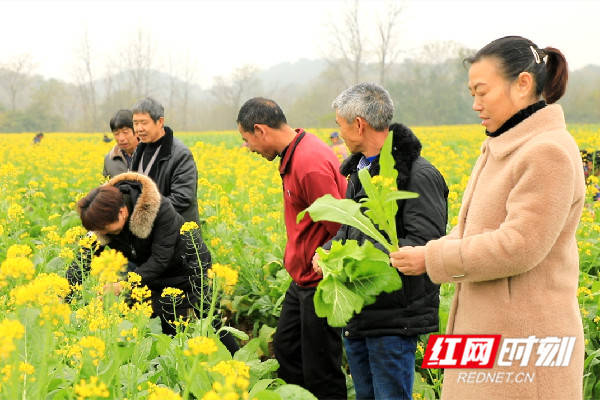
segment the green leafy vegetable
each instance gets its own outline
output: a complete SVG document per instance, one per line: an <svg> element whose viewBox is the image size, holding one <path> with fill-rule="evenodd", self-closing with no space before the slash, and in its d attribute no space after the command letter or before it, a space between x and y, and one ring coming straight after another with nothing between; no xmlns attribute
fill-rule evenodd
<svg viewBox="0 0 600 400"><path fill-rule="evenodd" d="M317 250L320 256L319 263L323 270L324 277L317 287L314 298L315 310L318 316L327 318L331 326L344 326L356 311L357 314L365 305L373 303L377 295L383 291L389 292L400 289L402 285L401 279L395 269L390 268L388 256L367 240L361 247L355 240L348 240L343 245L339 242L333 242L331 250L327 253L322 249Z"/></svg>
<svg viewBox="0 0 600 400"><path fill-rule="evenodd" d="M396 291L402 287L402 281L396 270L389 266L389 256L367 239L361 246L354 240L346 240L344 244L333 242L330 252L318 248L319 264L323 271L324 278L317 287L314 298L315 310L320 317L327 317L330 326L344 326L350 319L354 313L359 313L365 305L372 304L380 293ZM376 242L388 252L398 249L396 218L398 207L397 201L419 197L416 193L397 190L397 173L391 151L393 134L389 134L382 149L380 157L380 174L372 178L367 168L359 171L358 176L367 196L358 203L349 199L336 199L329 194L318 199L309 207L297 215L297 221L301 220L307 211L313 221L331 221L351 226L359 230Z"/></svg>

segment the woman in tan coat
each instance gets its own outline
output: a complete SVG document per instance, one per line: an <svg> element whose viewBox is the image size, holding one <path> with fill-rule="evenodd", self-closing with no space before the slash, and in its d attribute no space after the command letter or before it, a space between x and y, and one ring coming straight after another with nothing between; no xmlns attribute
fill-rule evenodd
<svg viewBox="0 0 600 400"><path fill-rule="evenodd" d="M428 274L434 283L454 282L456 286L447 326L447 334L499 334L503 337L492 369L445 369L442 399L581 399L584 351L583 329L577 299L579 260L575 234L584 203L585 187L579 150L572 136L567 132L562 107L554 103L564 94L567 80L567 63L561 52L554 48L540 49L526 38L511 36L492 41L469 59L469 89L474 98L473 109L478 113L489 137L484 142L464 193L457 226L446 237L428 242L426 246L405 248L390 254L392 265L406 275ZM530 360L523 356L529 353L524 344L520 346L523 353L501 352L512 348L508 339L530 340ZM552 357L561 366L542 366L545 356Z"/></svg>

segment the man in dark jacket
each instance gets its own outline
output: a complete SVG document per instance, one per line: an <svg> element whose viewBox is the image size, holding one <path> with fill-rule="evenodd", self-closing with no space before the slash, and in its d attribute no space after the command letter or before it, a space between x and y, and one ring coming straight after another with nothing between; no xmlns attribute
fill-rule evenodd
<svg viewBox="0 0 600 400"><path fill-rule="evenodd" d="M126 172L130 169L133 154L139 142L138 135L134 132L132 118L132 111L123 109L117 112L110 120L109 125L114 137L116 144L105 157L104 162L103 176L111 178L119 174Z"/></svg>
<svg viewBox="0 0 600 400"><path fill-rule="evenodd" d="M341 135L353 154L341 165L341 173L348 177L348 189L345 196L358 202L367 196L358 177L358 170L367 167L371 176L379 175L379 154L389 132L393 135L392 152L398 174L397 181L398 189L419 193L419 198L400 201L396 217L397 231L400 246L422 245L445 234L447 221L447 203L448 189L440 172L424 158L420 157L421 144L409 128L399 124L390 124L394 110L392 101L387 90L375 84L364 83L353 86L341 93L333 103ZM378 296L375 303L366 307L350 320L344 331L344 343L356 392L357 399L412 399L412 387L414 376L417 335L438 331L439 286L432 283L427 274L411 277L400 275L403 283L402 289L391 293L383 293ZM332 240L356 240L360 243L371 239L355 228L343 225ZM318 271L317 258L315 254L313 265ZM328 242L323 248L329 249L332 242Z"/></svg>
<svg viewBox="0 0 600 400"><path fill-rule="evenodd" d="M308 215L296 224L297 214L309 206L318 198L326 194L341 198L346 188L346 179L338 172L339 162L330 148L315 136L300 129L293 130L288 124L282 110L274 101L263 98L254 98L247 101L240 109L237 120L239 131L248 148L270 161L280 156L279 170L282 179L285 221L287 237L284 259L284 266L293 280L285 295L274 339L274 353L280 365L279 376L287 382L305 387L320 399L346 399L347 393L344 374L341 369L342 347L340 331L328 326L325 318L319 318L315 313L313 299L316 286L323 276L314 272L311 266L312 255L318 247L333 237L341 225L329 222L313 222Z"/></svg>
<svg viewBox="0 0 600 400"><path fill-rule="evenodd" d="M131 170L148 176L154 180L162 194L169 199L177 212L187 221L199 222L199 217L197 201L197 181L198 177L197 168L191 151L178 139L174 137L173 132L169 127L164 125L164 107L155 100L149 97L140 101L132 107L134 129L141 141L133 157Z"/></svg>

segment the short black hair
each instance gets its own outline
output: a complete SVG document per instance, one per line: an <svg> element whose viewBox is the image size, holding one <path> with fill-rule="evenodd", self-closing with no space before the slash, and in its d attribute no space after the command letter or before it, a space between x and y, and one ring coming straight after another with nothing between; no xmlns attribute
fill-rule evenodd
<svg viewBox="0 0 600 400"><path fill-rule="evenodd" d="M133 114L131 110L123 109L118 111L117 111L115 115L111 118L109 123L111 131L114 132L118 131L119 129L127 127L133 130Z"/></svg>
<svg viewBox="0 0 600 400"><path fill-rule="evenodd" d="M240 125L243 131L248 132L254 132L254 124L264 124L272 128L276 129L287 123L286 118L282 110L276 102L270 99L259 97L255 97L245 102L241 108L240 108L236 122Z"/></svg>

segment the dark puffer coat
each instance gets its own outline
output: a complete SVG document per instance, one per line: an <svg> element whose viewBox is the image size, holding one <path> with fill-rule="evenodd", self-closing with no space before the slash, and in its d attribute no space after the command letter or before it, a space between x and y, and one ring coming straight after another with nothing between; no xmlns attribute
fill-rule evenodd
<svg viewBox="0 0 600 400"><path fill-rule="evenodd" d="M96 234L101 247L97 253L105 246L118 250L129 260L128 271L135 272L141 276L143 285L147 285L152 293L152 306L155 315L173 314L172 305L169 299L160 297L163 289L167 287L179 288L185 292L185 299L178 307L178 313L192 307L198 300L201 273L193 245L189 233L180 234L180 229L184 222L183 217L175 211L170 201L160 194L156 185L151 179L143 175L130 172L116 176L107 183L118 188L124 195L130 216L123 229L118 235L108 235ZM199 251L203 274L211 266L211 256L201 237L200 232L196 230L194 240ZM73 263L67 272L67 277L71 283L79 283L82 279L82 274L77 263ZM88 272L90 256L84 260L84 271Z"/></svg>
<svg viewBox="0 0 600 400"><path fill-rule="evenodd" d="M421 145L418 139L410 129L400 124L394 124L389 128L393 132L392 153L398 173L397 183L400 190L406 190L420 193L418 198L399 201L399 206L396 221L400 246L412 246L423 245L430 240L439 238L445 235L447 220L447 206L448 188L440 172L430 163L420 156ZM395 335L415 335L438 331L439 327L438 311L439 307L439 285L433 284L426 274L418 276L406 276L401 274L403 285L402 289L391 293L383 293L378 296L375 303L367 306L350 320L343 333L347 338ZM357 165L363 154L357 153L345 160L340 169L341 173L349 178L346 197L357 202L367 196L358 177ZM358 230L344 224L332 240L354 239L360 243L371 239ZM380 170L379 157L370 164L369 171L372 177L378 175ZM331 247L331 241L322 247L327 249ZM383 250L382 246L376 246Z"/></svg>

